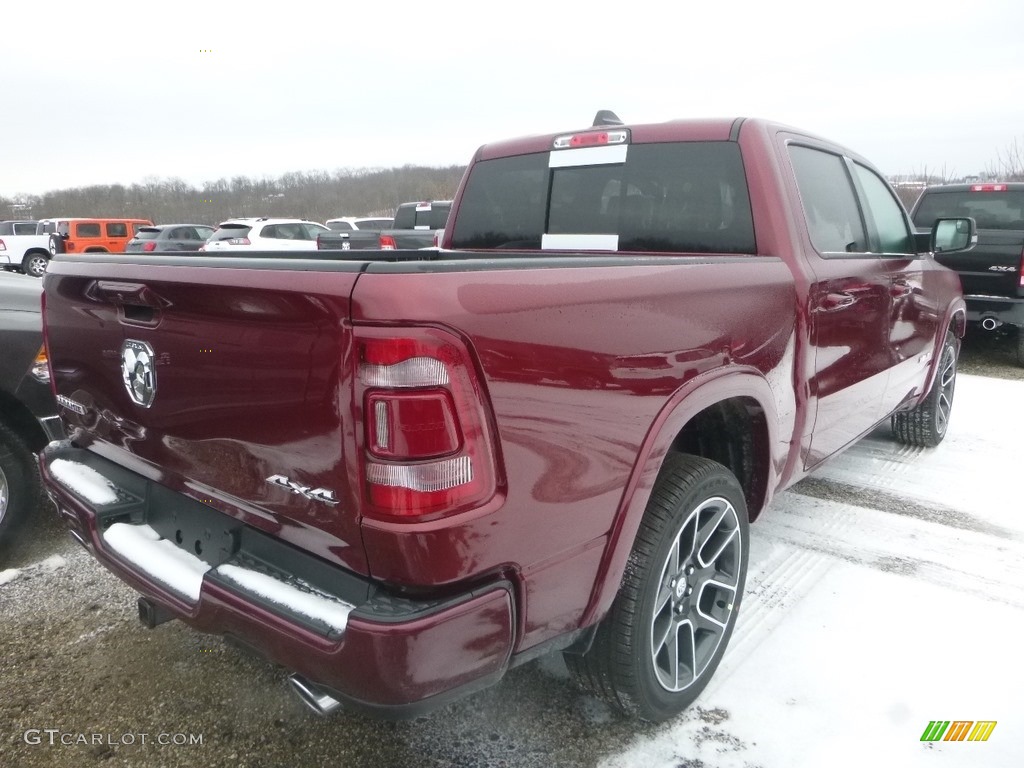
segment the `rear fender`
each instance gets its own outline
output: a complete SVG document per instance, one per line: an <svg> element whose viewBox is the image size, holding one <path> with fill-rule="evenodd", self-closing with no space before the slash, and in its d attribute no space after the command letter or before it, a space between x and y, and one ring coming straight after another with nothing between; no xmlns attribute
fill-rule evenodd
<svg viewBox="0 0 1024 768"><path fill-rule="evenodd" d="M594 589L580 625L585 627L600 620L608 611L618 591L630 552L658 474L671 446L688 422L708 407L732 398L750 398L756 401L764 411L768 432L768 451L776 451L778 421L772 389L757 369L742 367L729 367L709 372L692 380L675 392L660 412L645 437L619 506L598 571ZM757 509L747 510L752 518L768 504L779 481L779 474L787 456L773 456L767 458L766 487L754 491L763 500Z"/></svg>

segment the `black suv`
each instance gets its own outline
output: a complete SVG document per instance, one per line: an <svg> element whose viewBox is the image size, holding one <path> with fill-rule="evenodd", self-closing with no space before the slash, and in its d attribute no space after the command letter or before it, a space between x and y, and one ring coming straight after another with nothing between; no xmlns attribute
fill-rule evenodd
<svg viewBox="0 0 1024 768"><path fill-rule="evenodd" d="M58 408L49 384L49 372L44 353L40 301L42 281L23 275L0 272L0 414L0 550L8 543L14 527L40 504L41 488L35 453L41 450L49 441L63 438L63 431L57 415Z"/></svg>

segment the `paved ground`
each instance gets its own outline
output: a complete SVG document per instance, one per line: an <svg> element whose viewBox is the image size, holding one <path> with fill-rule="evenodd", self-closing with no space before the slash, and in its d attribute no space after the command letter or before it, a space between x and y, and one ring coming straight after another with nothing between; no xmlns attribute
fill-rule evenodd
<svg viewBox="0 0 1024 768"><path fill-rule="evenodd" d="M851 741L813 716L834 708L870 726L870 704L881 695L872 674L882 674L927 697L931 656L921 656L917 638L883 630L868 632L864 659L831 658L823 627L847 637L865 625L856 615L871 594L893 596L878 620L899 622L900 585L922 590L912 620L935 628L937 646L971 643L972 617L952 610L948 623L932 607L998 599L986 618L999 626L1024 623L1024 528L1003 510L990 516L953 494L943 502L903 492L900 479L911 475L938 483L965 465L961 454L946 453L952 464L920 459L923 453L897 448L881 431L780 497L754 527L748 595L725 663L700 704L673 723L657 727L624 720L573 687L559 658L549 658L512 671L501 684L424 719L388 724L345 714L322 720L309 713L287 690L284 673L174 622L148 632L135 619L135 594L93 562L50 515L36 516L9 568L19 568L0 589L0 766L39 768L70 766L236 766L268 768L320 765L385 767L420 766L625 766L699 768L808 765L834 761L838 748L874 764L886 764L864 737ZM917 751L904 756L901 765L1004 765L975 753L935 751L924 759L917 743L922 727L914 698L884 715ZM995 338L965 349L963 370L1010 379L1024 378ZM1024 744L1020 723L1002 723L996 735ZM970 702L961 671L945 687ZM805 743L819 734L806 751L786 752L786 741ZM999 660L1006 649L998 642L988 647L989 658ZM936 717L985 716L943 709ZM822 671L816 684L803 677L819 663ZM958 389L959 398L975 397L967 383ZM893 655L903 660L891 670L883 660ZM870 648L892 643L893 654ZM965 456L986 446L964 445ZM1020 403L1017 382L1006 382Z"/></svg>

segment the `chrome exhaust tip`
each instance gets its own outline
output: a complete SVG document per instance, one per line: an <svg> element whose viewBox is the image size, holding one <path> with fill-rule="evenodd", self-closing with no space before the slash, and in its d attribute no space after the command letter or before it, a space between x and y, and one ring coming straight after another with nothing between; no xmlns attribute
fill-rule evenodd
<svg viewBox="0 0 1024 768"><path fill-rule="evenodd" d="M981 320L981 325L984 330L989 331L995 330L1001 324L996 318L992 317L986 317Z"/></svg>
<svg viewBox="0 0 1024 768"><path fill-rule="evenodd" d="M341 706L341 702L328 694L325 690L298 674L293 674L288 677L289 683L302 702L320 716L327 716L333 712Z"/></svg>

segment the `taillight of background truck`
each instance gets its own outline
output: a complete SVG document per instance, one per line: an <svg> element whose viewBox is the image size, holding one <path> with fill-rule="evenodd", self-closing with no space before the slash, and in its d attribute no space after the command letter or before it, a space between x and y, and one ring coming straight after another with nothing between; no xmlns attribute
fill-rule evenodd
<svg viewBox="0 0 1024 768"><path fill-rule="evenodd" d="M356 334L358 349L357 387L362 416L364 447L362 455L367 515L388 520L418 522L461 512L483 505L493 497L497 483L496 453L484 394L467 348L458 337L437 329L386 329L358 328Z"/></svg>
<svg viewBox="0 0 1024 768"><path fill-rule="evenodd" d="M394 237L390 235L382 235L379 236L379 248L382 250L396 250L397 248Z"/></svg>

